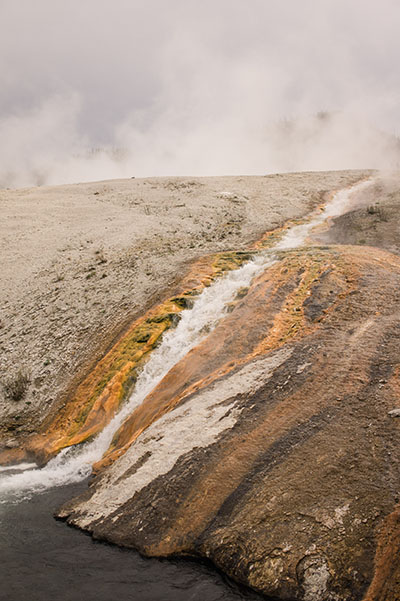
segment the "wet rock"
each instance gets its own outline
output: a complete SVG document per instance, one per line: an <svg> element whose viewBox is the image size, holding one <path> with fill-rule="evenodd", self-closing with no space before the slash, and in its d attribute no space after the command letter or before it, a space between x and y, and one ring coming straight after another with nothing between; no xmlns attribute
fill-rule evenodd
<svg viewBox="0 0 400 601"><path fill-rule="evenodd" d="M400 259L387 252L354 247L328 247L291 251L253 282L245 296L236 300L232 310L203 342L180 361L123 424L105 458L97 467L98 475L87 493L62 507L59 515L101 539L135 549L148 556L205 556L231 577L272 598L305 601L361 601L391 601L399 598L398 557L400 534L397 492L400 486L400 448L398 444L399 421L388 419L400 392L398 342L400 331Z"/></svg>

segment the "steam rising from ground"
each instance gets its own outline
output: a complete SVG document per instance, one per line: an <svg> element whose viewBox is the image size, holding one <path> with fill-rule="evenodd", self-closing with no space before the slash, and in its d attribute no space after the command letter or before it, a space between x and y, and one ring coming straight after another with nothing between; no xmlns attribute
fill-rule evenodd
<svg viewBox="0 0 400 601"><path fill-rule="evenodd" d="M190 0L147 0L122 0L100 3L90 0L79 3L74 10L60 0L19 1L3 0L0 11L4 31L0 43L0 66L4 79L0 109L0 186L18 186L85 181L130 176L169 175L256 174L281 171L357 168L398 168L400 154L398 138L400 74L398 69L400 5L394 0L354 0L286 2L258 0L206 0L201 3Z"/></svg>

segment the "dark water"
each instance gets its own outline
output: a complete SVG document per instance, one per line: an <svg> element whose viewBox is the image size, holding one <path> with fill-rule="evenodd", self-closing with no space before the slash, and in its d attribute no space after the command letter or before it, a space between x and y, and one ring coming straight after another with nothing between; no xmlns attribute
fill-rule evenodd
<svg viewBox="0 0 400 601"><path fill-rule="evenodd" d="M81 484L51 490L46 493L34 496L31 500L12 505L0 505L0 601L219 601L260 600L260 597L247 590L242 589L209 566L194 562L145 559L135 552L93 541L89 536L53 518L53 513L64 501L79 493L83 489Z"/></svg>

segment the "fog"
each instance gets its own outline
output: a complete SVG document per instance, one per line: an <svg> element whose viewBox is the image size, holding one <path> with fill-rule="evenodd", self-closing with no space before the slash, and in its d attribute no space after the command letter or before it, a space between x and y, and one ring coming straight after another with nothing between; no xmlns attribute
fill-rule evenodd
<svg viewBox="0 0 400 601"><path fill-rule="evenodd" d="M394 0L311 1L237 0L83 0L67 3L55 0L1 0L0 64L3 83L0 98L0 187L10 187L86 181L131 176L257 174L286 171L356 168L398 168L400 161L399 125L400 107L400 72L397 67L399 52L400 4Z"/></svg>

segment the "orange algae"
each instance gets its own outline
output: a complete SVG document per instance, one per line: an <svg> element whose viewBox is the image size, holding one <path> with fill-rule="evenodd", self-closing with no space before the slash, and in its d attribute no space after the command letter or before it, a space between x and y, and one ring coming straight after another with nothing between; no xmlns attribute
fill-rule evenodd
<svg viewBox="0 0 400 601"><path fill-rule="evenodd" d="M251 258L252 253L231 251L208 256L196 261L189 272L179 285L175 295L152 308L133 323L76 388L74 393L45 426L40 434L35 434L28 440L24 450L18 449L6 450L0 453L0 463L4 464L23 461L27 457L33 457L44 463L64 448L87 441L101 431L110 421L133 389L138 373L148 359L151 352L159 342L162 334L174 324L179 317L179 313L193 302L193 298L224 273L239 267Z"/></svg>
<svg viewBox="0 0 400 601"><path fill-rule="evenodd" d="M265 355L296 339L306 336L317 328L319 323L345 298L353 287L347 277L348 266L341 259L340 253L335 253L335 263L331 263L333 254L314 249L312 254L306 250L287 253L280 262L269 268L267 276L264 272L254 281L247 292L248 302L241 302L241 295L233 304L233 310L211 335L170 371L154 390L120 427L102 460L93 467L99 470L115 460L125 452L142 432L163 415L171 410L186 398L259 355ZM319 284L323 275L329 273L330 283L335 282L335 297L316 323L311 322L305 317L304 304L314 286ZM249 332L249 322L252 326Z"/></svg>

